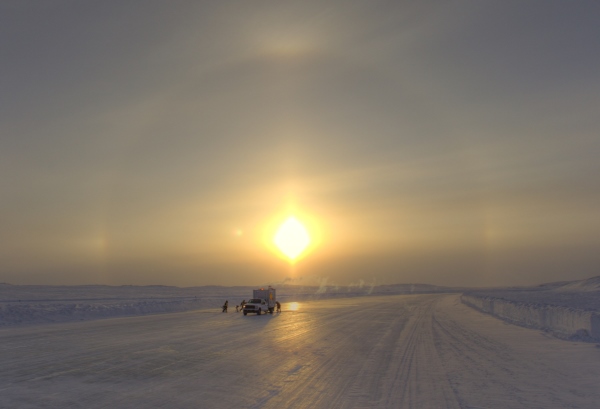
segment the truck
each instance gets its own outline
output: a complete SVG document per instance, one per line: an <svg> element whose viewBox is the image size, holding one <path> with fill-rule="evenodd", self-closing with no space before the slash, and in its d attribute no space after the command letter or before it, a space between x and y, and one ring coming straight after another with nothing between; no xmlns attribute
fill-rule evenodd
<svg viewBox="0 0 600 409"><path fill-rule="evenodd" d="M276 290L270 286L266 289L262 288L253 291L253 295L252 299L244 305L243 310L244 317L249 313L254 313L258 315L269 312L269 313L273 313L276 305Z"/></svg>

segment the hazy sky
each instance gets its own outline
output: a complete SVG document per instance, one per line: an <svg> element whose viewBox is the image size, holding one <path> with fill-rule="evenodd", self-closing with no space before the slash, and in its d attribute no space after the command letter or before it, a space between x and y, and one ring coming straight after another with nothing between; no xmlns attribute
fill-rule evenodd
<svg viewBox="0 0 600 409"><path fill-rule="evenodd" d="M431 283L445 285L516 285L582 278L600 274L600 1L155 1L3 0L0 11L0 281L16 284L77 284L254 285L283 282L345 284ZM306 224L314 240L313 250L293 267L267 249L274 225L291 213Z"/></svg>

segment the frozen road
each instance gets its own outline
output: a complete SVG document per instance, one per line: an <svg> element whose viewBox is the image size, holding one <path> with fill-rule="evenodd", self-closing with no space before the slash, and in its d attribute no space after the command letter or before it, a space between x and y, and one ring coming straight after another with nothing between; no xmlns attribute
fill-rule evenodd
<svg viewBox="0 0 600 409"><path fill-rule="evenodd" d="M301 303L296 306L285 304L281 314L243 317L242 313L206 311L5 329L0 330L0 408L405 408L465 408L478 409L541 408L600 408L600 349L596 345L557 340L537 331L509 325L461 305L457 295L413 295L406 296L368 297Z"/></svg>

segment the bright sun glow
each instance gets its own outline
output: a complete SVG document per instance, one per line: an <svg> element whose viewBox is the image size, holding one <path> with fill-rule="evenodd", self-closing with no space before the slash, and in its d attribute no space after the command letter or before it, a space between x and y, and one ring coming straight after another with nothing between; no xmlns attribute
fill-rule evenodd
<svg viewBox="0 0 600 409"><path fill-rule="evenodd" d="M278 229L273 239L274 243L281 252L288 258L293 261L307 248L311 241L310 237L305 227L294 217L289 217Z"/></svg>

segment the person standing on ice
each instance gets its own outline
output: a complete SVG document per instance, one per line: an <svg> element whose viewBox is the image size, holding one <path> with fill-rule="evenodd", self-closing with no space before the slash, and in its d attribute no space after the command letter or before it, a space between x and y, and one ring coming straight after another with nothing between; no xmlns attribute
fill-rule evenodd
<svg viewBox="0 0 600 409"><path fill-rule="evenodd" d="M276 301L276 312L281 312L281 304L278 302L280 301Z"/></svg>
<svg viewBox="0 0 600 409"><path fill-rule="evenodd" d="M226 300L222 308L223 308L222 312L227 312L228 305L228 301Z"/></svg>

